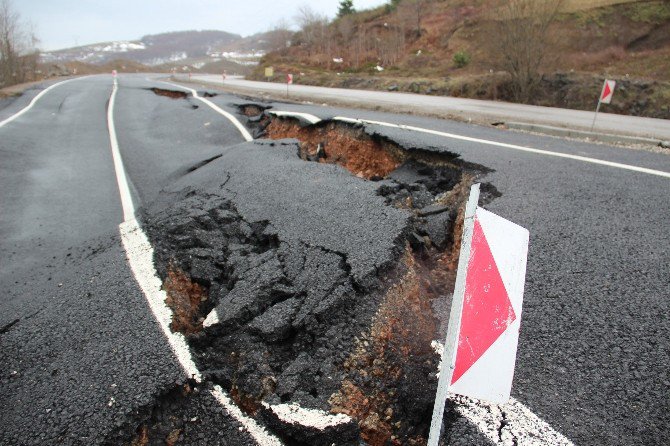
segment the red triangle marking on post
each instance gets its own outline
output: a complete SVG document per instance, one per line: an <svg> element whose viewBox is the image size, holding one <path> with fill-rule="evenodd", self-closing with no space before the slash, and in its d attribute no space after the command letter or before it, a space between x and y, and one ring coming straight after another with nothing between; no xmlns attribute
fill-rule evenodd
<svg viewBox="0 0 670 446"><path fill-rule="evenodd" d="M605 87L604 85L603 93L601 97L601 100L603 100L609 96L611 92L610 85L609 87L609 82L605 82Z"/></svg>
<svg viewBox="0 0 670 446"><path fill-rule="evenodd" d="M456 362L451 384L455 383L491 346L514 321L516 316L489 245L479 221L475 219L472 239L470 259L467 270L465 290L460 330L457 349Z"/></svg>

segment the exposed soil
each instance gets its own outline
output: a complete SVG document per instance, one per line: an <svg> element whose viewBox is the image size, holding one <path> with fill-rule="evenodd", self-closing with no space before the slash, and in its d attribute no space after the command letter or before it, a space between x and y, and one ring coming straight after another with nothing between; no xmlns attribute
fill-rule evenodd
<svg viewBox="0 0 670 446"><path fill-rule="evenodd" d="M190 278L178 267L171 265L168 269L168 273L163 285L167 295L166 303L173 311L172 321L170 327L172 331L187 334L196 333L202 330L202 323L204 319L202 310L208 299L208 292L204 287L197 283L192 282Z"/></svg>
<svg viewBox="0 0 670 446"><path fill-rule="evenodd" d="M309 126L301 127L292 120L280 119L273 119L266 129L267 137L274 139L295 138L301 142L301 158L307 160L341 165L358 177L369 179L382 179L401 164L401 158L385 148L382 140L375 140L360 129L340 125L334 122L330 122L322 126Z"/></svg>
<svg viewBox="0 0 670 446"><path fill-rule="evenodd" d="M175 90L171 90L156 88L149 89L154 92L156 95L161 96L168 97L172 99L186 99L189 95L188 93L181 91Z"/></svg>

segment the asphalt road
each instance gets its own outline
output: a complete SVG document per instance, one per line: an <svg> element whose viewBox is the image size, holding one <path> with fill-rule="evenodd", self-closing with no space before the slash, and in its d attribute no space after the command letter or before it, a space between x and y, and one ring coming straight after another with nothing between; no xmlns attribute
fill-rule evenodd
<svg viewBox="0 0 670 446"><path fill-rule="evenodd" d="M594 116L594 112L567 109L463 98L431 96L417 94L320 87L294 84L289 87L291 97L316 102L332 102L354 107L362 105L401 112L418 112L425 115L456 116L463 118L484 119L492 121L501 120L551 125L573 129L590 130ZM667 120L618 115L609 113L599 113L594 129L597 132L612 133L670 140L670 125ZM224 82L220 75L194 75L191 80L216 85L226 85L238 91L253 94L267 92L283 96L287 91L286 84L251 81L235 76L228 76Z"/></svg>
<svg viewBox="0 0 670 446"><path fill-rule="evenodd" d="M206 392L208 383L193 385L196 396L183 400L185 377L128 264L117 228L123 219L106 118L112 83L108 75L75 80L47 92L26 114L0 128L0 257L2 261L0 283L5 291L0 303L0 444L116 444L135 432L140 422L179 416L186 444L255 444L248 433ZM656 175L372 124L368 128L406 146L456 153L464 160L493 170L483 178L502 194L486 208L529 229L531 237L524 310L513 397L576 445L669 444L670 414L670 282L669 179ZM237 175L227 187L241 214L278 225L286 238L327 245L330 232L302 234L293 209L278 205L279 198L309 201L305 195L319 175L291 190L290 178L301 178L299 171L281 174L281 161L273 159L274 173L263 174L263 161L238 148L244 138L227 119L193 98L175 100L155 95L149 87L170 88L141 76L120 76L114 121L132 197L139 209L169 200L168 190L189 181L186 175L203 161L225 152L219 164ZM274 103L274 109L310 113L321 118L340 116L389 122L670 172L669 155L508 132L450 121L356 110ZM454 423L450 444L492 444L491 438L463 420ZM332 214L342 218L342 233L355 226L356 213L315 211L314 224L333 225ZM31 90L15 101L1 104L0 121L21 110L40 90ZM232 114L245 99L222 94L208 99ZM363 252L361 266L380 254L373 249ZM334 194L338 186L326 185L315 193ZM511 439L501 436L498 444L512 444ZM356 254L356 242L346 250ZM348 177L341 182L356 187Z"/></svg>

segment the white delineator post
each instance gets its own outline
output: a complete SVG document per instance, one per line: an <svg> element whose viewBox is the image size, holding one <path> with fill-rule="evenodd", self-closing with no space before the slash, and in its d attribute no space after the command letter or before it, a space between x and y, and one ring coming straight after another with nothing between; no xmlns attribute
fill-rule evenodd
<svg viewBox="0 0 670 446"><path fill-rule="evenodd" d="M472 188L465 212L459 263L448 328L444 347L428 445L437 446L441 432L442 420L448 392L499 404L506 404L510 397L515 364L521 317L529 234L527 230L484 209L477 207L480 186L476 183Z"/></svg>
<svg viewBox="0 0 670 446"><path fill-rule="evenodd" d="M595 126L596 121L599 110L602 103L606 104L610 104L612 99L613 93L616 85L616 81L606 79L603 85L595 113L591 128L591 131L593 131Z"/></svg>
<svg viewBox="0 0 670 446"><path fill-rule="evenodd" d="M441 367L429 435L428 446L437 446L441 434L443 415L445 409L448 388L452 379L456 361L455 348L459 333L465 287L466 271L470 256L471 243L474 225L474 220L480 193L480 184L474 184L471 189L465 212L462 238L455 287L446 338L441 360Z"/></svg>

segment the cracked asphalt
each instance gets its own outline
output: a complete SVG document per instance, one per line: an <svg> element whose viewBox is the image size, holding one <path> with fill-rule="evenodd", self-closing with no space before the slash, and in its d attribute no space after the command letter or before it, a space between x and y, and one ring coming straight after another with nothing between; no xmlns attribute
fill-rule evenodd
<svg viewBox="0 0 670 446"><path fill-rule="evenodd" d="M123 218L114 172L106 123L106 107L111 91L111 78L103 76L74 80L49 92L24 116L0 129L0 283L4 291L0 304L0 444L120 444L136 433L137 422L165 417L154 405L186 380L128 267L117 229ZM659 445L670 443L670 282L669 179L646 174L371 125L370 129L403 144L456 153L465 161L492 169L484 178L502 194L485 207L529 229L531 238L523 318L513 396L576 444ZM147 88L168 86L140 76L121 76L115 116L120 148L137 208L154 209L169 205L171 194L184 186L186 174L205 160L224 154L195 173L205 175L217 166L231 174L225 187L246 219L267 221L285 239L297 239L346 253L353 270L361 276L382 263L403 218L371 202L371 183L354 181L342 168L301 162L286 150L271 152L263 145L244 151L243 139L231 123L198 101L158 97ZM670 171L670 155L510 132L437 119L304 105L272 103L274 109L302 111L326 118L338 115L392 122ZM209 397L204 383L186 405L177 405L185 444L254 444L248 435ZM448 444L489 444L475 428L456 418ZM311 215L301 215L293 203L315 198L303 196L312 177L324 181L315 193L329 206L313 206ZM0 104L0 121L17 112L40 91L32 88L23 96ZM209 99L232 114L246 99L222 94ZM313 230L305 234L305 220ZM379 208L373 216L364 211Z"/></svg>

